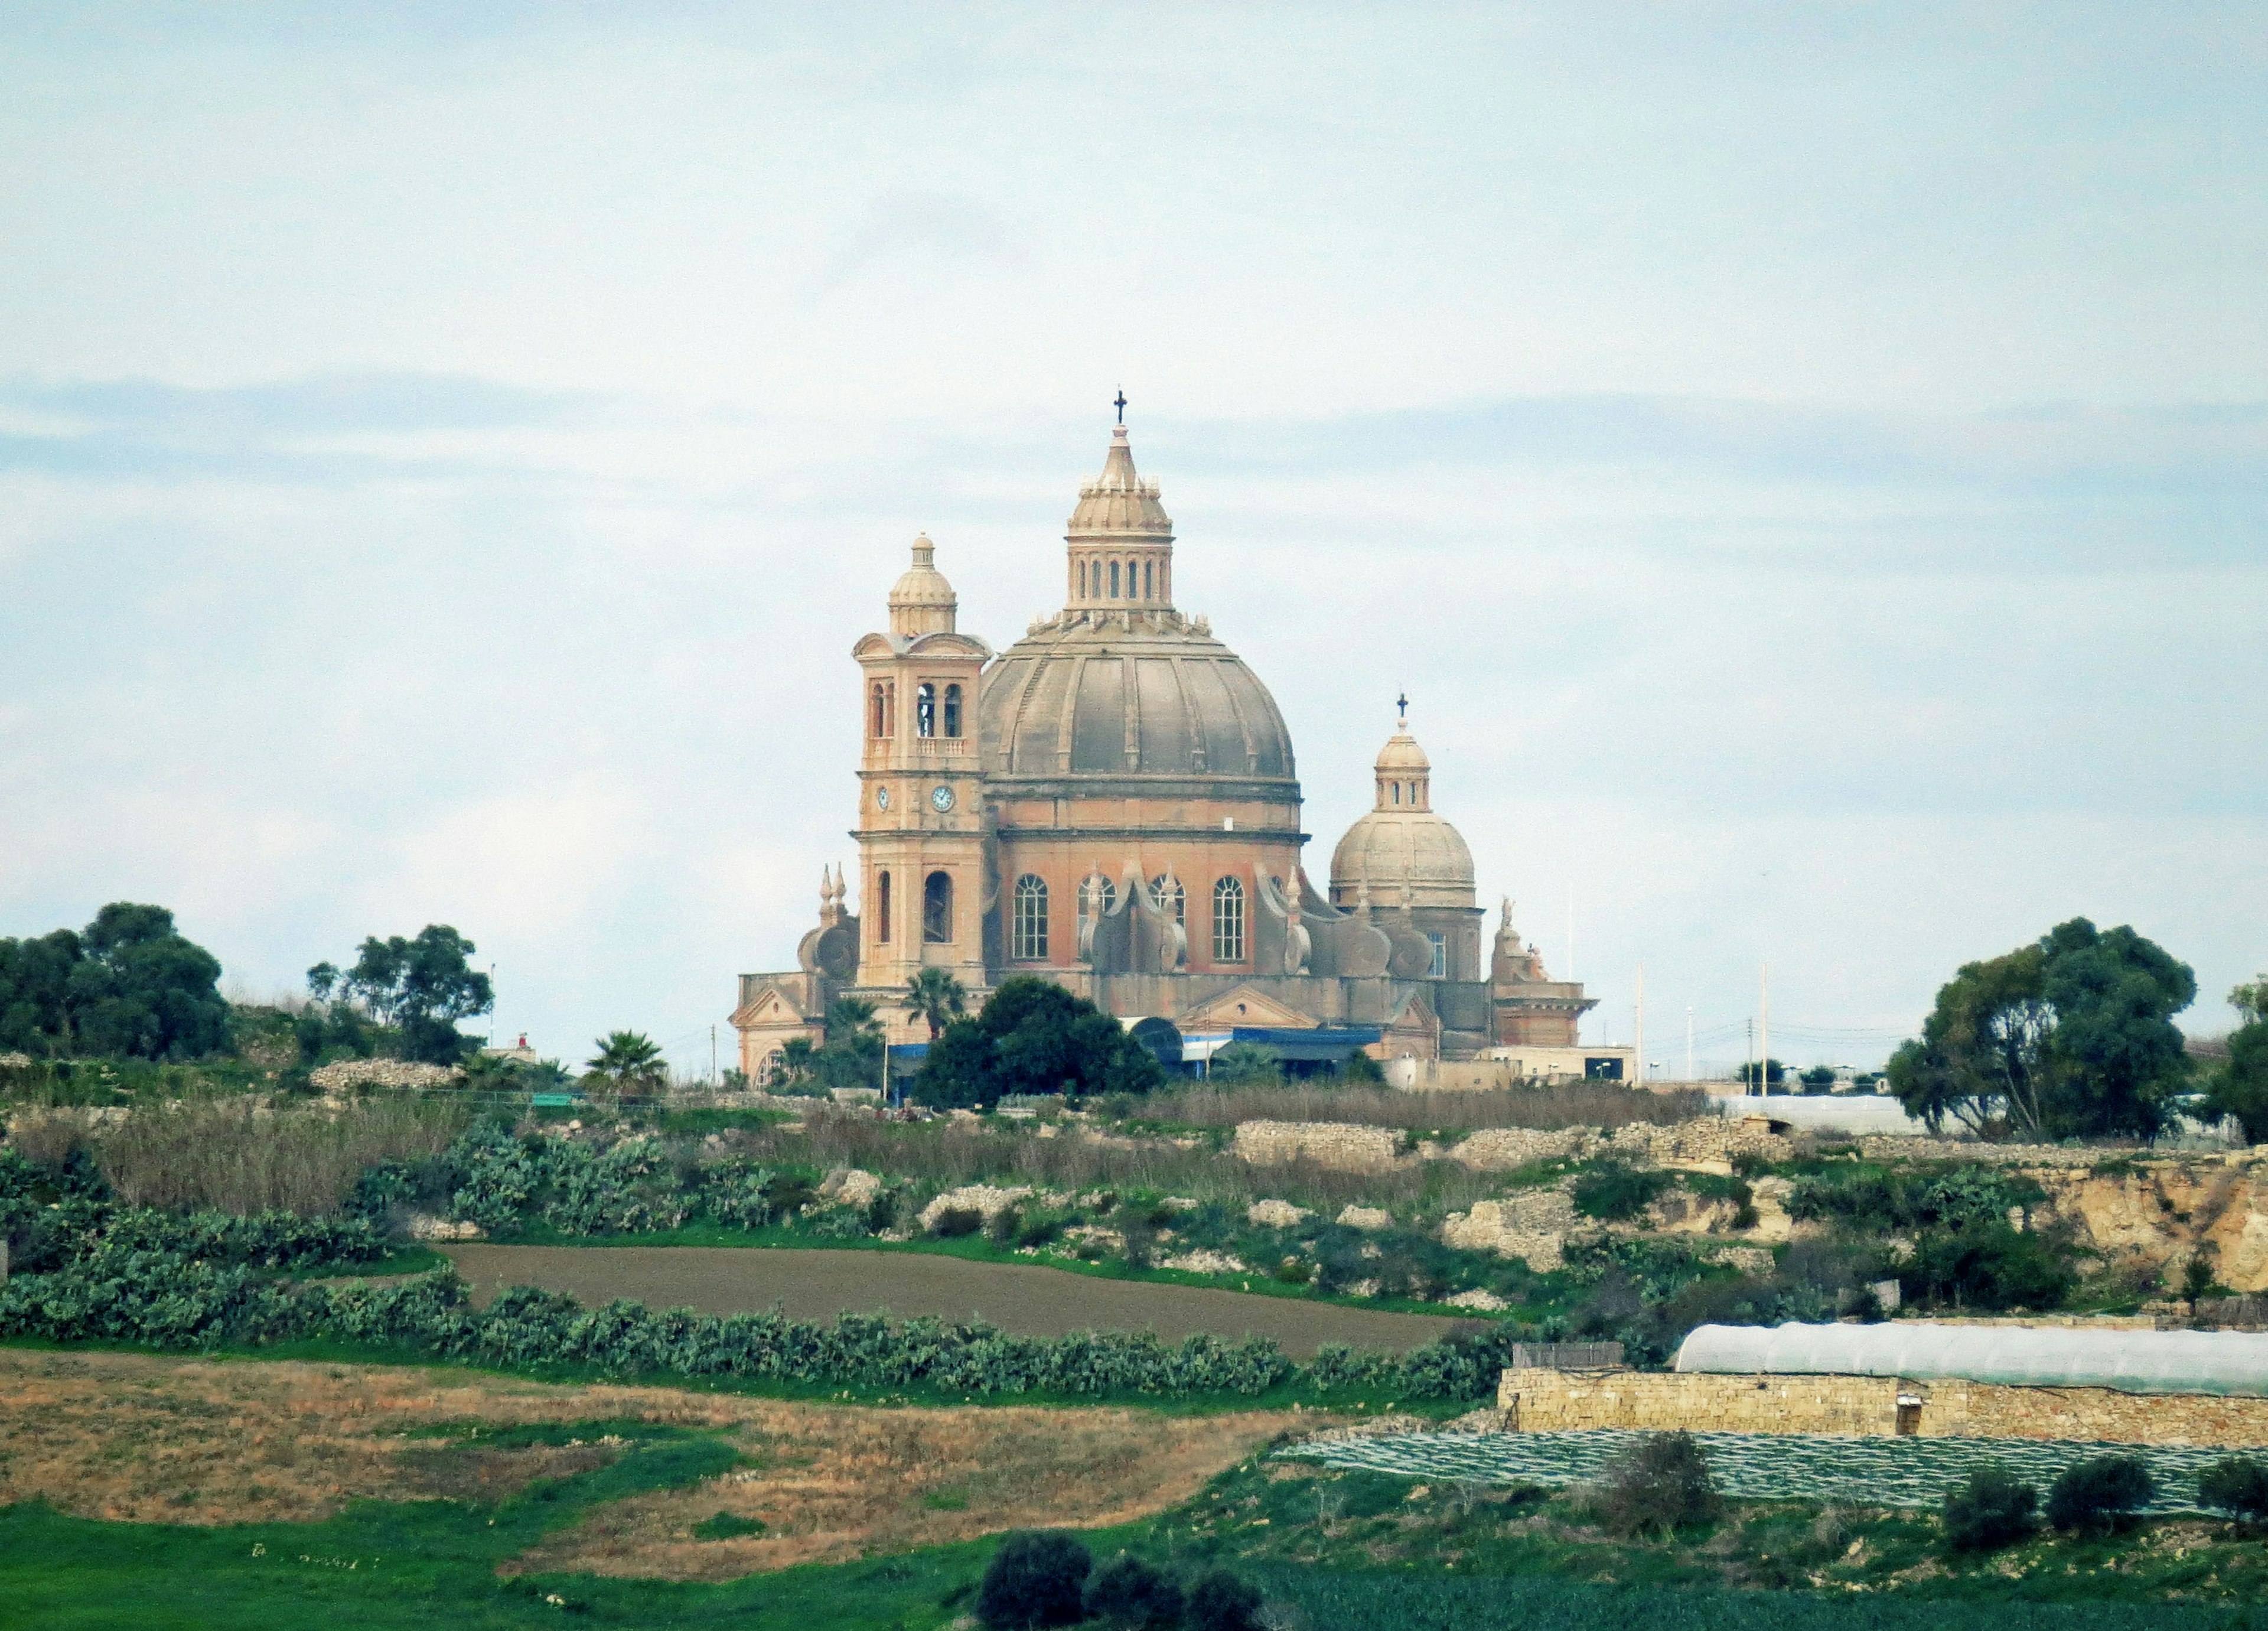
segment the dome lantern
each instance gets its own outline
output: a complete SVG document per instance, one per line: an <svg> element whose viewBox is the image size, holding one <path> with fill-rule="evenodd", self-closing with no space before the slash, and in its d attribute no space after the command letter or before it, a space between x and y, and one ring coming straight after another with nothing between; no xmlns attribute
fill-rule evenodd
<svg viewBox="0 0 2268 1631"><path fill-rule="evenodd" d="M1073 611L1170 611L1173 526L1160 502L1158 484L1141 481L1133 463L1128 431L1123 424L1114 427L1103 469L1095 481L1084 484L1066 528L1067 608Z"/></svg>

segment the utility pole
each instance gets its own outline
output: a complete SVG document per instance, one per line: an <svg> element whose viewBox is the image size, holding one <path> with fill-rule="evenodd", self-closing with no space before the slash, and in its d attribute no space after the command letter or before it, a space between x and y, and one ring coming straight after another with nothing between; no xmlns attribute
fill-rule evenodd
<svg viewBox="0 0 2268 1631"><path fill-rule="evenodd" d="M1574 889L1571 882L1568 892L1566 924L1567 964L1565 978L1572 983L1576 979L1575 901Z"/></svg>
<svg viewBox="0 0 2268 1631"><path fill-rule="evenodd" d="M711 1075L712 1086L721 1086L721 1079L718 1070L718 1036L716 1024L711 1025Z"/></svg>
<svg viewBox="0 0 2268 1631"><path fill-rule="evenodd" d="M1744 1065L1753 1065L1755 1053L1755 1042L1756 1024L1755 1018L1752 1015L1746 1022L1746 1039L1744 1044ZM1756 1087L1756 1081L1752 1080L1742 1082L1744 1094L1755 1091Z"/></svg>
<svg viewBox="0 0 2268 1631"><path fill-rule="evenodd" d="M1690 1005L1686 1011L1686 1037L1684 1081L1690 1085L1695 1079L1694 1034L1693 1009Z"/></svg>
<svg viewBox="0 0 2268 1631"><path fill-rule="evenodd" d="M1769 1046L1769 966L1768 963L1761 964L1761 1029L1762 1048L1759 1068L1759 1085L1762 1091L1768 1094L1770 1089L1769 1073L1770 1059Z"/></svg>
<svg viewBox="0 0 2268 1631"><path fill-rule="evenodd" d="M1641 961L1637 967L1634 1031L1637 1081L1642 1087L1647 1081L1645 1030L1645 1001L1644 965Z"/></svg>

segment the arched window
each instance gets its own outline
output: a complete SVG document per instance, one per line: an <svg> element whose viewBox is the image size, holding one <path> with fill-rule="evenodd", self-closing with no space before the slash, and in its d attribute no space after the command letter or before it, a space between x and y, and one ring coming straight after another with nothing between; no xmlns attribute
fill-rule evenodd
<svg viewBox="0 0 2268 1631"><path fill-rule="evenodd" d="M1120 597L1120 565L1116 561L1109 563L1109 597L1116 599Z"/></svg>
<svg viewBox="0 0 2268 1631"><path fill-rule="evenodd" d="M1390 783L1392 802L1398 807L1402 802L1402 786L1399 782Z"/></svg>
<svg viewBox="0 0 2268 1631"><path fill-rule="evenodd" d="M883 871L877 875L877 899L876 907L878 943L887 944L892 938L892 880L890 872Z"/></svg>
<svg viewBox="0 0 2268 1631"><path fill-rule="evenodd" d="M956 683L946 685L944 699L943 720L944 736L958 739L961 735L962 688Z"/></svg>
<svg viewBox="0 0 2268 1631"><path fill-rule="evenodd" d="M1170 911L1177 924L1186 927L1186 892L1180 880L1161 873L1151 880L1149 886L1152 905L1161 912Z"/></svg>
<svg viewBox="0 0 2268 1631"><path fill-rule="evenodd" d="M886 718L883 685L877 681L870 689L869 726L870 736L879 739L885 735Z"/></svg>
<svg viewBox="0 0 2268 1631"><path fill-rule="evenodd" d="M1218 881L1213 889L1213 919L1212 923L1213 960L1222 964L1245 961L1245 890L1240 880L1233 876L1224 876Z"/></svg>
<svg viewBox="0 0 2268 1631"><path fill-rule="evenodd" d="M777 1086L784 1081L786 1073L785 1056L784 1051L776 1049L768 1054L763 1065L760 1085L765 1087Z"/></svg>
<svg viewBox="0 0 2268 1631"><path fill-rule="evenodd" d="M940 870L927 875L924 893L924 941L928 943L950 943L953 939L953 881L949 873Z"/></svg>
<svg viewBox="0 0 2268 1631"><path fill-rule="evenodd" d="M1098 879L1099 888L1095 893L1093 904L1098 916L1108 916L1116 904L1116 892L1115 885L1107 876Z"/></svg>
<svg viewBox="0 0 2268 1631"><path fill-rule="evenodd" d="M917 733L921 737L932 737L935 734L936 720L936 702L935 687L932 683L923 682L917 690Z"/></svg>
<svg viewBox="0 0 2268 1631"><path fill-rule="evenodd" d="M1154 567L1153 563L1145 561L1143 567L1143 599L1146 601L1154 599Z"/></svg>
<svg viewBox="0 0 2268 1631"><path fill-rule="evenodd" d="M1011 956L1020 960L1044 960L1049 955L1048 916L1049 891L1045 882L1035 875L1020 876L1013 890Z"/></svg>
<svg viewBox="0 0 2268 1631"><path fill-rule="evenodd" d="M1082 559L1078 565L1078 594L1080 599L1087 598L1087 563Z"/></svg>
<svg viewBox="0 0 2268 1631"><path fill-rule="evenodd" d="M1447 937L1440 934L1429 934L1426 938L1432 948L1427 978L1436 979L1442 979L1447 978Z"/></svg>

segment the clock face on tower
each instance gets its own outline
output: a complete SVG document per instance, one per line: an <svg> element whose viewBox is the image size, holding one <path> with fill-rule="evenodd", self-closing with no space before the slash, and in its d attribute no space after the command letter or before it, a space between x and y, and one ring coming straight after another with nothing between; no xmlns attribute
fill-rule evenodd
<svg viewBox="0 0 2268 1631"><path fill-rule="evenodd" d="M949 786L938 786L932 792L930 797L933 808L940 814L949 812L955 804L955 794Z"/></svg>
<svg viewBox="0 0 2268 1631"><path fill-rule="evenodd" d="M889 789L886 786L877 787L875 794L875 802L878 809L887 811L891 801Z"/></svg>

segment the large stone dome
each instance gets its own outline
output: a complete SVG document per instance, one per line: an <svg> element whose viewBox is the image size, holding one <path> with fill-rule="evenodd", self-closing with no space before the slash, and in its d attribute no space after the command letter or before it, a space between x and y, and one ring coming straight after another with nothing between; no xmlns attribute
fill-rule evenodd
<svg viewBox="0 0 2268 1631"><path fill-rule="evenodd" d="M1189 623L1172 611L1069 614L1040 626L1002 654L985 672L981 697L982 749L987 772L1006 778L1168 778L1283 781L1296 799L1295 767L1289 734L1269 691L1241 660L1199 622Z"/></svg>
<svg viewBox="0 0 2268 1631"><path fill-rule="evenodd" d="M1475 872L1469 848L1454 826L1430 808L1430 763L1404 723L1399 726L1375 761L1377 806L1351 826L1335 849L1330 871L1330 897L1335 905L1350 908L1366 897L1373 907L1449 907L1470 909L1476 905Z"/></svg>
<svg viewBox="0 0 2268 1631"><path fill-rule="evenodd" d="M1141 779L1130 794L1201 797L1218 793L1240 800L1298 803L1290 734L1268 690L1201 618L1185 618L1172 604L1173 532L1155 484L1140 480L1123 424L1115 427L1100 477L1084 485L1066 531L1066 604L1062 613L1040 622L985 670L980 700L982 754L988 776L1014 779L1094 779L1082 792L1108 793L1094 782Z"/></svg>

